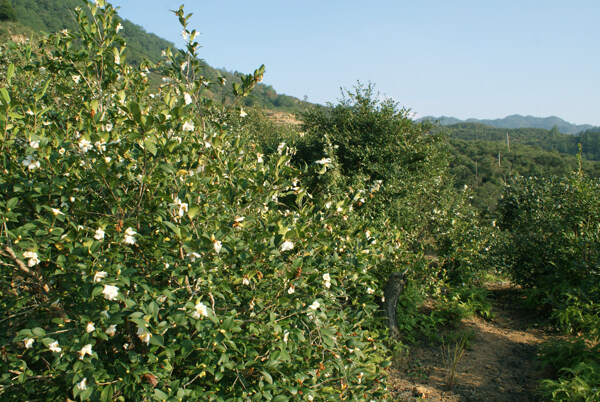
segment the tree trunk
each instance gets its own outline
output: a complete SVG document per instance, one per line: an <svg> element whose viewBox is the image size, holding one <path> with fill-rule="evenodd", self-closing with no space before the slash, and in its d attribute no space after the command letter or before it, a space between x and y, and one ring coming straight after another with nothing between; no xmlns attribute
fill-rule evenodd
<svg viewBox="0 0 600 402"><path fill-rule="evenodd" d="M398 300L405 287L405 275L407 271L406 270L402 272L395 272L391 274L384 288L384 294L383 309L388 321L388 326L390 330L392 337L397 338L399 335L399 331L397 323L397 317L396 312Z"/></svg>

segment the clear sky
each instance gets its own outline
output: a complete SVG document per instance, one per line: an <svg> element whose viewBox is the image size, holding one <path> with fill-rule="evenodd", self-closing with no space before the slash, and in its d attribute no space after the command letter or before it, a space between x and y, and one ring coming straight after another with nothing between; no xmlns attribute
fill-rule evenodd
<svg viewBox="0 0 600 402"><path fill-rule="evenodd" d="M573 123L600 125L600 34L598 30L599 0L334 0L187 0L185 11L194 14L189 25L200 32L201 55L210 66L249 73L262 64L266 65L265 83L272 85L276 91L318 103L336 102L340 95L340 88L352 88L358 81L375 83L375 89L418 115L451 116L462 118L501 118L511 114L533 115L538 117L557 116ZM113 5L120 6L120 15L152 32L181 46L181 29L177 19L169 10L178 9L183 0L112 0Z"/></svg>

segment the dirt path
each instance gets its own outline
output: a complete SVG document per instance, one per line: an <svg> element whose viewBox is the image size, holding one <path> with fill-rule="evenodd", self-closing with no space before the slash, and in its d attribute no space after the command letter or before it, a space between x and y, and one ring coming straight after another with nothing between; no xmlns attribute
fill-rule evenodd
<svg viewBox="0 0 600 402"><path fill-rule="evenodd" d="M519 300L520 292L508 283L493 283L486 286L490 292L495 316L490 323L476 316L461 322L461 329L471 331L473 335L463 356L458 364L453 387L448 391L446 384L450 370L443 360L441 345L425 341L421 344L411 346L408 356L397 359L391 371L392 392L396 399L402 401L424 400L433 401L533 401L537 400L535 389L540 379L544 378L544 374L535 364L535 356L541 343L560 336L542 329L545 325L543 320L520 307ZM450 350L454 349L453 342Z"/></svg>

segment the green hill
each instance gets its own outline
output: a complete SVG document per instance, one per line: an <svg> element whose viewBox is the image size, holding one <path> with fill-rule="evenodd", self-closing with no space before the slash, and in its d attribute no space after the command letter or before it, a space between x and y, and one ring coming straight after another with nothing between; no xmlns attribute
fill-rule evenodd
<svg viewBox="0 0 600 402"><path fill-rule="evenodd" d="M589 160L600 161L600 130L588 130L575 135L571 135L560 132L556 127L549 130L538 128L528 128L506 129L493 127L479 123L460 123L447 126L441 126L437 129L447 133L451 139L457 139L469 141L489 141L501 143L510 148L516 144L538 147L548 151L555 151L573 156L578 154L579 149L581 143L583 156Z"/></svg>
<svg viewBox="0 0 600 402"><path fill-rule="evenodd" d="M15 11L16 21L0 20L0 38L4 43L8 40L24 40L31 37L37 38L41 33L50 33L57 32L63 29L76 29L76 23L73 17L73 10L83 4L82 0L3 0ZM128 52L127 56L130 63L137 66L145 59L155 62L159 61L162 51L168 47L174 48L174 44L154 34L146 32L142 27L122 18L123 29L121 33L127 44ZM306 103L294 97L278 93L269 85L259 84L251 97L244 100L245 106L258 106L270 109L288 111L294 111ZM222 69L216 69L206 64L204 74L209 78L223 77L230 82L239 82L240 73L227 71ZM228 93L224 92L212 95L218 98L227 98Z"/></svg>

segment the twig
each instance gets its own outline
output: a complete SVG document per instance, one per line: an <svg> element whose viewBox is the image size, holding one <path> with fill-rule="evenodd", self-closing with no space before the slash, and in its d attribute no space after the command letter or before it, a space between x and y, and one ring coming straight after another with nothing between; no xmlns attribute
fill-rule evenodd
<svg viewBox="0 0 600 402"><path fill-rule="evenodd" d="M23 273L37 281L43 291L44 295L42 295L45 300L45 296L50 292L50 288L44 279L39 269L37 270L33 270L26 266L23 261L18 258L10 246L5 246L3 250L0 250L0 255L8 257L15 263L17 268Z"/></svg>

